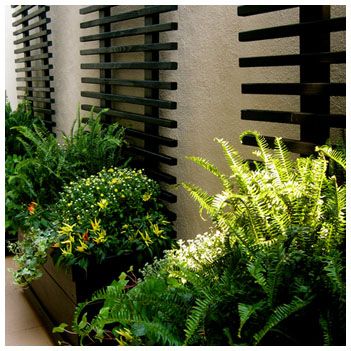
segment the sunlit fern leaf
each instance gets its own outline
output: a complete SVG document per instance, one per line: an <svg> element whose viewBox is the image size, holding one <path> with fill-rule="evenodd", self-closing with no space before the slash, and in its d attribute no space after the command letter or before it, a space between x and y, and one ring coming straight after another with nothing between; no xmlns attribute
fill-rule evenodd
<svg viewBox="0 0 351 351"><path fill-rule="evenodd" d="M210 216L214 216L215 212L212 206L211 205L213 200L213 196L209 195L209 194L199 187L192 184L183 182L182 185L189 193L191 197L199 203L200 207L200 212L199 210L200 216L203 220L202 211L206 210Z"/></svg>
<svg viewBox="0 0 351 351"><path fill-rule="evenodd" d="M345 170L346 170L346 164L345 153L342 151L333 149L330 147L326 145L320 147L316 147L316 151L328 157L334 161L338 164Z"/></svg>
<svg viewBox="0 0 351 351"><path fill-rule="evenodd" d="M275 150L276 160L280 163L276 164L276 168L280 175L281 179L285 182L291 179L293 174L293 170L292 168L293 166L288 149L282 141L282 138L275 138Z"/></svg>
<svg viewBox="0 0 351 351"><path fill-rule="evenodd" d="M271 163L272 154L271 152L268 144L264 137L260 135L257 131L244 131L240 136L240 140L242 141L244 137L249 136L253 136L256 140L257 145L259 149L259 156L263 161L265 165L265 167L267 167L272 164Z"/></svg>
<svg viewBox="0 0 351 351"><path fill-rule="evenodd" d="M185 157L189 160L190 160L203 168L211 173L218 178L221 182L225 189L231 189L231 184L230 179L219 171L217 167L216 167L211 163L205 159L201 157Z"/></svg>
<svg viewBox="0 0 351 351"><path fill-rule="evenodd" d="M232 172L232 175L235 179L240 188L240 189L246 190L246 178L248 174L249 170L249 166L243 160L236 150L226 141L222 139L218 139L214 139L221 145L226 161Z"/></svg>

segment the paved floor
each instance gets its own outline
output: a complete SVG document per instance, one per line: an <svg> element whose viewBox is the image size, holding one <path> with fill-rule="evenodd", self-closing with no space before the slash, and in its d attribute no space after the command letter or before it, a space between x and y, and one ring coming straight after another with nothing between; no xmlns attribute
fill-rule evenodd
<svg viewBox="0 0 351 351"><path fill-rule="evenodd" d="M5 298L6 306L5 329L5 340L6 346L50 346L55 345L48 334L42 322L36 314L36 313L28 302L23 293L21 288L13 284L11 274L8 270L8 268L14 268L14 263L12 257L6 257L6 281Z"/></svg>

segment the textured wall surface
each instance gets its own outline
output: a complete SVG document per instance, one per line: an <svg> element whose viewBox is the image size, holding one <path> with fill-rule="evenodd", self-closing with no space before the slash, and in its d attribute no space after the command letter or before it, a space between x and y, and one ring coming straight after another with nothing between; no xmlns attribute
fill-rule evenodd
<svg viewBox="0 0 351 351"><path fill-rule="evenodd" d="M11 16L12 10L10 6L5 6L5 19L4 23L5 31L5 84L6 94L10 102L12 107L17 106L16 77L15 72L15 53L14 55L15 46L13 43L14 39L12 34L14 30L12 26L12 20L13 20Z"/></svg>
<svg viewBox="0 0 351 351"><path fill-rule="evenodd" d="M178 90L162 92L164 98L177 101L178 109L174 111L162 111L161 116L178 120L178 128L174 130L166 130L164 133L179 140L179 147L166 152L178 158L178 166L172 168L172 174L176 175L178 182L184 181L194 183L213 193L220 190L219 184L213 177L187 160L186 156L194 155L205 157L217 165L223 172L227 170L220 148L213 140L216 137L223 138L231 142L245 157L249 157L253 148L240 145L239 136L245 129L257 130L267 135L291 138L299 138L299 127L268 123L257 123L240 120L240 109L255 108L299 111L299 97L290 96L241 95L241 84L253 82L282 82L293 83L299 81L299 69L295 67L251 68L238 68L238 58L247 56L298 53L299 43L297 38L276 39L257 43L238 43L238 32L253 29L298 22L298 10L294 9L248 18L237 16L236 6L179 6L178 11L161 15L165 20L178 21L178 31L160 34L166 41L178 41L178 51L161 53L164 60L178 61L178 70L163 72L163 79L178 82ZM79 24L83 17L79 13L80 6L52 6L50 11L52 19L52 30L56 119L57 129L67 132L76 115L78 103L87 103L94 102L79 96L83 86L79 79L87 72L81 72L80 67L81 58L79 54L80 49L97 46L94 42L80 43L79 38L82 34ZM197 206L190 198L183 189L170 189L178 196L178 202L170 207L178 214L176 229L180 238L190 238L207 230L210 225L209 221L204 222L200 219ZM7 65L6 87L12 102L13 96L14 70L11 61L12 54L8 53ZM345 73L345 65L332 67L332 81L344 81ZM345 98L332 98L332 112L341 112L345 107ZM343 47L345 41L345 35L336 34L332 38L333 48ZM345 14L345 6L332 8L332 16L340 16ZM99 57L85 57L83 62L96 61ZM90 34L88 30L84 30L84 35ZM165 171L171 166L164 166Z"/></svg>

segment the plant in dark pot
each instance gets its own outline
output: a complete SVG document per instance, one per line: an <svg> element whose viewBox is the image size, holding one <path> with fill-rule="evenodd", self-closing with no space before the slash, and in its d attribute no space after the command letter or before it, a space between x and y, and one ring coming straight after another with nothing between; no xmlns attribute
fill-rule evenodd
<svg viewBox="0 0 351 351"><path fill-rule="evenodd" d="M137 268L155 256L160 256L165 249L169 248L172 241L171 234L172 228L165 215L163 206L158 199L160 192L159 184L145 176L141 170L114 167L100 171L97 175L93 175L87 178L83 178L64 187L59 200L54 209L59 219L55 227L57 235L52 256L58 264L67 266L76 265L87 270L91 264L98 264L111 258L118 259L117 274L133 265Z"/></svg>

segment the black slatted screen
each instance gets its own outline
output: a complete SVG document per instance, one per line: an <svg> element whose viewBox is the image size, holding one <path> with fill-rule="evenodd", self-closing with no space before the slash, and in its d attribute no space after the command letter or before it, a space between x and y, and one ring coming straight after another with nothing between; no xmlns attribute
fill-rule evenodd
<svg viewBox="0 0 351 351"><path fill-rule="evenodd" d="M89 90L81 91L81 97L96 99L81 106L82 110L89 111L95 106L95 111L105 108L109 108L107 115L110 121L118 120L122 124L127 127L126 131L130 145L127 152L133 155L136 166L144 169L150 177L167 184L176 184L176 178L170 174L165 173L160 170L161 164L176 165L177 159L160 151L160 147L177 147L177 140L162 135L162 128L177 128L177 122L166 118L162 118L162 109L176 109L176 102L163 99L159 96L162 90L175 90L177 86L176 82L171 82L160 79L162 71L177 69L177 62L161 61L160 56L160 51L177 50L177 43L162 40L161 33L176 30L178 24L174 22L163 23L160 18L162 13L177 10L177 6L163 6L130 6L126 9L122 6L89 6L81 9L79 13L85 17L79 26L83 29L90 30L96 28L100 29L98 33L85 35L80 38L81 42L95 42L95 47L81 50L83 61L88 59L90 55L99 55L100 63L81 63L81 69L85 71L81 83L88 83ZM176 202L176 196L163 189L162 199L169 202ZM95 19L86 19L94 13L96 14ZM99 70L99 75L94 74Z"/></svg>
<svg viewBox="0 0 351 351"><path fill-rule="evenodd" d="M54 88L50 86L53 78L49 71L54 67L49 62L52 56L49 50L52 43L48 40L51 31L47 28L50 21L48 15L49 7L40 5L31 5L21 6L13 5L14 11L11 16L14 18L13 26L16 30L13 33L16 39L13 44L21 46L15 49L16 58L15 63L22 67L16 68L16 72L20 73L16 79L19 85L16 88L18 92L17 98L21 99L25 98L33 102L33 109L35 113L41 115L49 129L54 124L51 117L54 113L52 106L54 102L52 95Z"/></svg>
<svg viewBox="0 0 351 351"><path fill-rule="evenodd" d="M244 109L241 113L241 118L247 120L296 124L300 125L300 140L285 140L286 144L290 150L297 153L306 154L312 153L316 145L325 143L329 136L330 128L346 128L346 114L330 114L330 96L346 96L346 83L330 83L330 65L346 63L346 51L331 52L330 45L330 32L346 31L346 17L330 18L330 6L251 6L238 6L238 15L250 17L276 11L286 10L293 7L299 7L299 23L247 31L239 33L239 42L268 41L263 45L269 45L269 39L282 38L298 36L300 40L300 54L288 55L249 57L240 58L239 63L240 67L300 66L300 82L296 84L292 83L264 83L242 84L242 94L300 95L300 112L265 110ZM256 145L254 139L247 137L243 142L247 145ZM268 141L273 145L273 138L266 137Z"/></svg>

